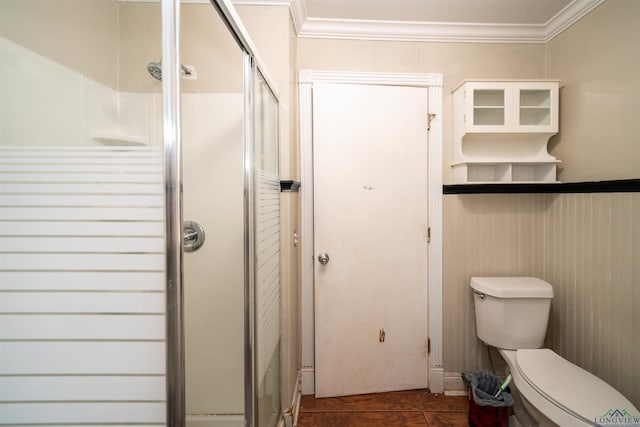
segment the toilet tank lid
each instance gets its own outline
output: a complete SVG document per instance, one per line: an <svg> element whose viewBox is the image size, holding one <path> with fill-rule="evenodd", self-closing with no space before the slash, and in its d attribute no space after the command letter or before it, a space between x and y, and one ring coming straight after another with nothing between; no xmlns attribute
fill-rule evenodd
<svg viewBox="0 0 640 427"><path fill-rule="evenodd" d="M553 288L548 282L534 277L472 277L470 284L473 289L484 294L499 298L553 298Z"/></svg>

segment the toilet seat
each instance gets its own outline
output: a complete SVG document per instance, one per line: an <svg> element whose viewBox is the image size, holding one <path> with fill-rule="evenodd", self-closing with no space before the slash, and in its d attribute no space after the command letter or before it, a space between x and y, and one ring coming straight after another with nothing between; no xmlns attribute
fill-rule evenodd
<svg viewBox="0 0 640 427"><path fill-rule="evenodd" d="M564 359L549 349L525 349L516 351L516 365L520 375L535 391L550 402L569 414L587 424L593 425L596 418L601 416L611 409L626 409L630 411L635 411L634 407L625 397L612 387L597 377Z"/></svg>

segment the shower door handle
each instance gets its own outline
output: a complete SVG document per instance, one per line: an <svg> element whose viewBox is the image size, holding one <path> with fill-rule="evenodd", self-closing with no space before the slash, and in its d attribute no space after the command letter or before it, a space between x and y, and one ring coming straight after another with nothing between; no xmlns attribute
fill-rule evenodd
<svg viewBox="0 0 640 427"><path fill-rule="evenodd" d="M183 247L185 252L192 252L200 248L204 244L205 238L205 232L203 226L199 223L195 221L189 220L184 222L183 229Z"/></svg>
<svg viewBox="0 0 640 427"><path fill-rule="evenodd" d="M328 254L324 253L323 253L318 256L318 260L320 263L320 264L324 265L328 264L328 263L330 259Z"/></svg>

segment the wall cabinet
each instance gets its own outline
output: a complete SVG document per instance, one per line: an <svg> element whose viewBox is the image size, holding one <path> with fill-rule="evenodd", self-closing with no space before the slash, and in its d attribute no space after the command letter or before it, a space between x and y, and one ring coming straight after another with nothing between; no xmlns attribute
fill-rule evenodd
<svg viewBox="0 0 640 427"><path fill-rule="evenodd" d="M560 161L548 153L547 146L549 138L558 132L558 110L559 80L529 81L517 81L464 81L453 92L454 129L453 134L453 160L454 178L457 183L493 183L556 182L556 164Z"/></svg>

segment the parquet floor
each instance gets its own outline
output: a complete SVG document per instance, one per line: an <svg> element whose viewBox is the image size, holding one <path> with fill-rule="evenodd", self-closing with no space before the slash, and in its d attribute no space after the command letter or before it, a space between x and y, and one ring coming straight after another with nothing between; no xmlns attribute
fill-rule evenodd
<svg viewBox="0 0 640 427"><path fill-rule="evenodd" d="M395 427L423 427L468 426L468 396L451 396L435 395L426 390L404 391L318 399L313 396L303 396L297 426L302 427Z"/></svg>

